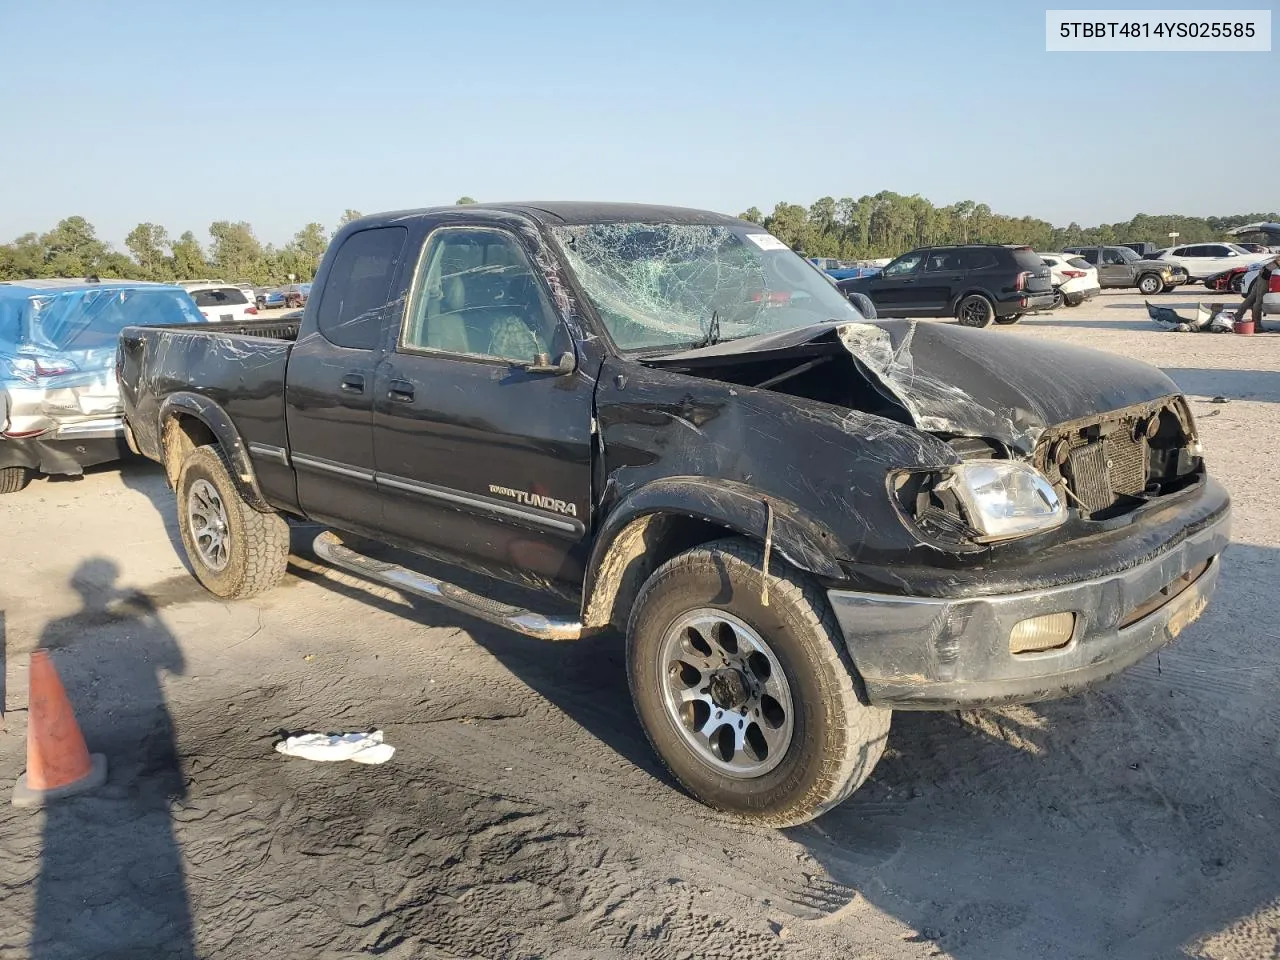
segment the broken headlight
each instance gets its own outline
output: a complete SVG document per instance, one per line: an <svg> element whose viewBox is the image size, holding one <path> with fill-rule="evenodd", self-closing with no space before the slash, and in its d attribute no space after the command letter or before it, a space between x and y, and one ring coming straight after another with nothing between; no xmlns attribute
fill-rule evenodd
<svg viewBox="0 0 1280 960"><path fill-rule="evenodd" d="M892 483L900 508L931 538L954 543L966 541L986 543L1015 538L1049 530L1063 523L1067 517L1066 506L1043 474L1028 463L1003 460L975 460L927 471L903 471L895 475Z"/></svg>

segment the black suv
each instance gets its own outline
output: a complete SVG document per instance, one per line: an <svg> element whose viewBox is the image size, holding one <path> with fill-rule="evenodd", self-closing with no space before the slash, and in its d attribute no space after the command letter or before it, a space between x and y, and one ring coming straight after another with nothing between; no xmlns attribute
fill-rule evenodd
<svg viewBox="0 0 1280 960"><path fill-rule="evenodd" d="M839 288L846 294L863 293L873 301L878 315L886 317L956 317L961 325L976 327L1015 323L1028 311L1051 307L1054 299L1050 268L1030 247L976 244L915 249L890 262L879 275L838 281Z"/></svg>

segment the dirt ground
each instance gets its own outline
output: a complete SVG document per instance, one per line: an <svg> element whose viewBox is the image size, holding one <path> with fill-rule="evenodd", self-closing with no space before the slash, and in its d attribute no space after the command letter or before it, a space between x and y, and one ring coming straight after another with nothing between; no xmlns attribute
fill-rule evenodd
<svg viewBox="0 0 1280 960"><path fill-rule="evenodd" d="M1235 534L1215 603L1171 647L1093 692L1051 704L970 713L898 714L885 757L869 782L842 806L810 825L778 833L727 823L675 790L650 754L629 703L619 640L544 645L321 569L306 559L304 528L287 583L257 602L219 603L193 583L178 553L173 499L158 469L143 461L97 469L80 481L41 481L0 503L0 618L7 711L0 734L0 784L6 791L24 768L28 651L50 647L92 749L110 757L110 781L100 792L35 812L0 806L0 959L91 957L441 957L954 958L960 960L1047 958L1280 958L1280 653L1273 584L1280 575L1275 443L1280 431L1280 334L1249 337L1162 333L1146 320L1139 298L1126 292L983 335L1058 339L1142 358L1165 368L1193 399L1211 466L1235 497ZM379 726L398 751L383 767L314 763L273 753L278 729L360 729ZM1194 310L1200 287L1159 298Z"/></svg>

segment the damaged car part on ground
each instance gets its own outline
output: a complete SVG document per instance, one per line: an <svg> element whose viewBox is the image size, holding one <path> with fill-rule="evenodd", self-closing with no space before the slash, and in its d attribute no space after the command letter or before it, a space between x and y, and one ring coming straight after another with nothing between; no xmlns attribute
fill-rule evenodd
<svg viewBox="0 0 1280 960"><path fill-rule="evenodd" d="M189 295L180 287L125 281L100 281L91 278L0 282L0 494L22 490L34 474L80 475L87 466L115 460L127 453L114 366L120 330L131 325L202 323L204 319Z"/></svg>
<svg viewBox="0 0 1280 960"><path fill-rule="evenodd" d="M1154 367L1098 352L906 320L866 320L817 270L756 225L706 212L632 205L562 203L445 208L370 216L345 226L328 250L301 321L220 329L128 329L122 334L119 375L133 444L163 465L177 496L182 538L195 575L219 597L252 596L284 576L290 516L327 524L315 547L329 563L533 636L563 641L613 626L625 631L630 689L645 732L666 765L693 795L716 808L772 825L802 823L841 801L867 777L883 750L892 709L954 708L1059 697L1120 671L1168 641L1199 614L1213 589L1228 536L1229 499L1204 469L1194 422L1174 383ZM425 572L435 560L481 575L489 586L475 591ZM387 558L352 536L410 552L410 559ZM497 581L514 584L518 597L495 599Z"/></svg>

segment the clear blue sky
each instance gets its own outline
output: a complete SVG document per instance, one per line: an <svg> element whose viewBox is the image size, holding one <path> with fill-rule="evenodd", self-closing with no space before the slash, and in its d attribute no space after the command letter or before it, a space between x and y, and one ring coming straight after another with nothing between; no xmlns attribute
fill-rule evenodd
<svg viewBox="0 0 1280 960"><path fill-rule="evenodd" d="M345 207L373 211L451 202L463 193L482 199L608 199L677 203L736 213L749 206L892 190L946 203L970 198L1005 213L1089 224L1151 213L1222 214L1280 208L1280 54L1052 54L1044 52L1044 8L1068 3L983 2L794 3L705 0L585 3L277 0L197 2L0 0L0 35L6 39L0 93L0 242L80 213L117 246L133 224L146 219L202 238L212 219L249 220L262 240L281 242L310 219L332 225Z"/></svg>

